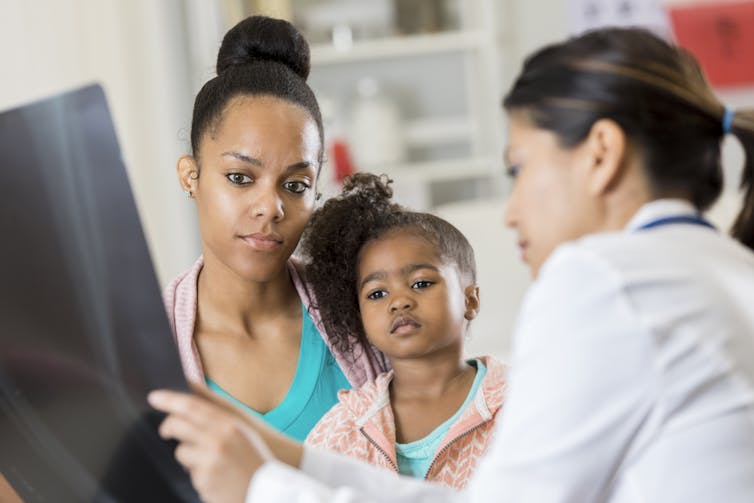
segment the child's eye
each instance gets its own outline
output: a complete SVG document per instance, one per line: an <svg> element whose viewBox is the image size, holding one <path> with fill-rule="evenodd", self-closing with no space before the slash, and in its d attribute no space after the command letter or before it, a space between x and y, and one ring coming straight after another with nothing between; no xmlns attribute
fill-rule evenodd
<svg viewBox="0 0 754 503"><path fill-rule="evenodd" d="M367 295L367 299L373 300L377 300L383 298L387 296L387 292L384 290L378 290L371 292Z"/></svg>
<svg viewBox="0 0 754 503"><path fill-rule="evenodd" d="M305 182L301 181L290 181L283 184L284 188L290 192L300 194L304 192L310 188L310 185Z"/></svg>
<svg viewBox="0 0 754 503"><path fill-rule="evenodd" d="M253 179L247 175L240 173L230 173L225 176L232 184L237 185L245 185L251 183Z"/></svg>
<svg viewBox="0 0 754 503"><path fill-rule="evenodd" d="M509 177L513 179L517 178L520 172L520 165L514 164L515 165L511 165L507 168L506 173Z"/></svg>
<svg viewBox="0 0 754 503"><path fill-rule="evenodd" d="M435 283L433 282L424 280L420 280L415 282L411 285L411 288L416 289L422 289L427 288Z"/></svg>

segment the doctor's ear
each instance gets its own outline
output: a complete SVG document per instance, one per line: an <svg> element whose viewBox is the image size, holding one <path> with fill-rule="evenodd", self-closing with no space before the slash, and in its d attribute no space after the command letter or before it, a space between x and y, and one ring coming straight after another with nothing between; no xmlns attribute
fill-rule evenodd
<svg viewBox="0 0 754 503"><path fill-rule="evenodd" d="M193 156L186 155L179 158L176 168L180 186L189 198L192 198L196 191L197 180L199 175L199 171L198 164Z"/></svg>
<svg viewBox="0 0 754 503"><path fill-rule="evenodd" d="M464 292L465 296L465 319L471 321L478 315L480 305L479 292L479 287L475 284L467 286Z"/></svg>
<svg viewBox="0 0 754 503"><path fill-rule="evenodd" d="M627 140L625 132L615 121L608 119L600 119L594 123L583 145L587 158L588 191L595 196L606 193L619 181L627 164Z"/></svg>

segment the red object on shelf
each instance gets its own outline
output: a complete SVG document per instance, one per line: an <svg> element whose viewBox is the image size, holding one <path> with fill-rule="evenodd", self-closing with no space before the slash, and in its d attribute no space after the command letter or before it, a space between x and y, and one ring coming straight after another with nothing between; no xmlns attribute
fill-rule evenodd
<svg viewBox="0 0 754 503"><path fill-rule="evenodd" d="M716 2L670 8L669 13L677 42L692 53L700 62L712 86L722 86L754 84L754 1L741 1L739 2Z"/></svg>
<svg viewBox="0 0 754 503"><path fill-rule="evenodd" d="M335 177L338 183L342 183L343 178L355 172L355 169L352 162L348 147L345 141L337 139L332 142L332 153Z"/></svg>

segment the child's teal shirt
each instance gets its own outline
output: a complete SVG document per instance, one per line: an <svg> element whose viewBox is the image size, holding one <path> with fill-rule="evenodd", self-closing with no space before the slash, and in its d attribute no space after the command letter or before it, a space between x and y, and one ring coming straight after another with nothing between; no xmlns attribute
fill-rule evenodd
<svg viewBox="0 0 754 503"><path fill-rule="evenodd" d="M438 447L452 426L467 408L475 396L486 373L486 367L479 359L468 361L473 366L477 368L476 375L470 390L464 402L455 414L425 437L419 440L404 444L396 443L396 455L399 473L419 478L424 478L430 467Z"/></svg>

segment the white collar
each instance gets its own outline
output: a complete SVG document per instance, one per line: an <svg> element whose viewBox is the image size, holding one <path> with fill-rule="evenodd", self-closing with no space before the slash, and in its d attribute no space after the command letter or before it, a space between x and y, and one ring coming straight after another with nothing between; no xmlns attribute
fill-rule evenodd
<svg viewBox="0 0 754 503"><path fill-rule="evenodd" d="M683 199L658 199L645 204L637 211L626 226L624 230L631 231L636 230L647 223L657 219L673 216L682 215L698 215L699 213L695 207L687 200Z"/></svg>

